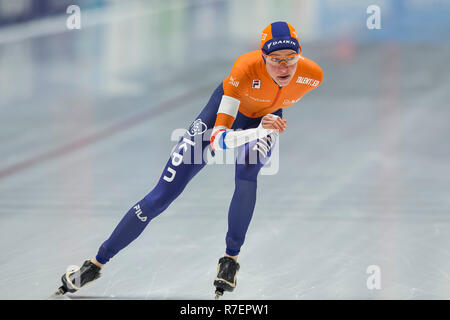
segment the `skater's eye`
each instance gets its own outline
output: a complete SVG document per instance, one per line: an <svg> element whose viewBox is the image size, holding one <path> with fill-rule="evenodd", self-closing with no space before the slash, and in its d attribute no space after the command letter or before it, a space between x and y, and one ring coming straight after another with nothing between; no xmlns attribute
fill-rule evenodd
<svg viewBox="0 0 450 320"><path fill-rule="evenodd" d="M266 60L269 64L274 65L279 65L284 61L288 66L293 65L297 63L300 57L300 54L297 54L289 56L273 56L267 55L263 53L263 57L264 55L267 59Z"/></svg>

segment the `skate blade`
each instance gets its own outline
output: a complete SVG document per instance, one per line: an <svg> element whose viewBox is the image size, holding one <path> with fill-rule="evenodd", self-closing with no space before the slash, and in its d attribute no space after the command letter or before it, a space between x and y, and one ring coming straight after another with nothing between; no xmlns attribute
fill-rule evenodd
<svg viewBox="0 0 450 320"><path fill-rule="evenodd" d="M50 299L62 296L66 293L61 286L54 294L49 297L49 299Z"/></svg>
<svg viewBox="0 0 450 320"><path fill-rule="evenodd" d="M224 291L223 289L219 288L217 288L215 292L216 296L215 295L215 300L217 300L223 295Z"/></svg>

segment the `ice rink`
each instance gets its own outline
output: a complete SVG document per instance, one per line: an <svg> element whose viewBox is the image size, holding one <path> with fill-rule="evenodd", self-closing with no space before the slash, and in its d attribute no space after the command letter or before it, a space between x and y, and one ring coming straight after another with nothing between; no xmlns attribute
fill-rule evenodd
<svg viewBox="0 0 450 320"><path fill-rule="evenodd" d="M174 129L187 128L207 102L214 89L227 76L235 59L244 52L259 49L260 32L269 22L287 20L298 30L304 56L316 61L324 71L323 84L284 112L288 130L279 137L279 171L274 175L259 175L257 205L239 259L241 266L236 290L221 299L450 299L450 104L450 34L449 21L450 3L436 0L433 13L421 8L392 7L389 0L382 4L382 30L368 30L366 24L368 1L348 1L348 7L334 8L330 1L235 1L129 1L82 11L82 29L66 29L67 14L0 28L0 299L47 299L60 285L60 278L69 265L81 265L85 259L94 257L101 243L106 240L125 213L154 187L176 142L171 136ZM217 261L224 254L228 207L234 190L234 165L207 165L168 209L149 224L142 235L104 266L100 280L65 298L80 299L213 299ZM381 287L369 289L371 265L377 268Z"/></svg>

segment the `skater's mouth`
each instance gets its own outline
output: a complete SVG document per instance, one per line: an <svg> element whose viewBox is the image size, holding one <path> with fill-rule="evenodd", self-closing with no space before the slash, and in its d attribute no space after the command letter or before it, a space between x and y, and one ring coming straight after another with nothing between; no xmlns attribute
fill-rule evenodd
<svg viewBox="0 0 450 320"><path fill-rule="evenodd" d="M289 74L287 75L285 75L277 76L277 80L284 83L285 82L288 80L289 80L290 76Z"/></svg>

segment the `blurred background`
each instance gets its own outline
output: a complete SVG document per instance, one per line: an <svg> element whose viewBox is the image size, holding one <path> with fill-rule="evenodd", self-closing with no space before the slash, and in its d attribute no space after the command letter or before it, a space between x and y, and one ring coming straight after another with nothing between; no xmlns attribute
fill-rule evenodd
<svg viewBox="0 0 450 320"><path fill-rule="evenodd" d="M60 285L59 279L69 265L81 265L84 260L92 257L130 207L153 189L176 142L171 136L176 128L187 128L207 102L214 89L227 76L235 59L245 52L259 49L261 31L273 21L288 21L297 29L304 55L318 63L324 71L323 84L284 112L288 130L280 138L280 169L276 175L259 177L258 201L240 258L241 267L237 290L223 299L450 299L450 199L449 194L450 150L450 74L450 1L446 0L141 0L0 0L0 299L47 299ZM105 266L102 278L68 299L212 299L217 260L224 253L228 206L234 190L234 165L213 165L205 167L172 205L149 225L143 234ZM70 29L71 4L80 7L80 29ZM372 5L379 6L380 29L367 28L373 12L367 9ZM370 265L379 269L379 288L371 287ZM224 189L221 194L210 194L218 185Z"/></svg>

